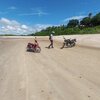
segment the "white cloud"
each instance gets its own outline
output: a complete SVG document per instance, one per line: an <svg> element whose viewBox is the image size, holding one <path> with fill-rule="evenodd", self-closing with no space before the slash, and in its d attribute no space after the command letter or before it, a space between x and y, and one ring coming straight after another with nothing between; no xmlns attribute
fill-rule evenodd
<svg viewBox="0 0 100 100"><path fill-rule="evenodd" d="M46 28L54 25L46 24L37 24L32 27L36 30L33 31L41 31L42 29L46 29Z"/></svg>
<svg viewBox="0 0 100 100"><path fill-rule="evenodd" d="M19 14L17 15L24 16L31 16L35 15L40 16L47 15L49 13L43 12L42 11L40 12L28 13Z"/></svg>
<svg viewBox="0 0 100 100"><path fill-rule="evenodd" d="M48 13L43 11L39 9L35 9L37 10L32 10L32 12L30 13L26 13L18 14L21 16L30 16L35 15L39 16L48 15Z"/></svg>
<svg viewBox="0 0 100 100"><path fill-rule="evenodd" d="M13 10L15 10L18 9L14 6L12 6L7 9Z"/></svg>
<svg viewBox="0 0 100 100"><path fill-rule="evenodd" d="M5 25L19 26L20 24L20 23L14 20L10 20L6 18L1 18L0 20L0 24Z"/></svg>
<svg viewBox="0 0 100 100"><path fill-rule="evenodd" d="M49 14L45 12L44 12L41 10L37 10L36 13L33 14L40 16Z"/></svg>
<svg viewBox="0 0 100 100"><path fill-rule="evenodd" d="M48 12L43 11L44 7L39 7L37 8L31 8L31 9L34 13L36 15L40 16L44 15L48 15L50 13L46 13Z"/></svg>
<svg viewBox="0 0 100 100"><path fill-rule="evenodd" d="M66 22L73 19L78 19L79 20L87 16L72 16L74 17L70 17L63 20L63 22Z"/></svg>
<svg viewBox="0 0 100 100"><path fill-rule="evenodd" d="M6 25L10 25L11 23L11 21L5 18L1 18L0 21L1 24Z"/></svg>
<svg viewBox="0 0 100 100"><path fill-rule="evenodd" d="M33 13L24 13L20 14L17 15L21 16L31 16L36 14Z"/></svg>
<svg viewBox="0 0 100 100"><path fill-rule="evenodd" d="M32 26L28 26L24 24L22 24L18 22L15 20L10 20L6 18L1 18L0 21L0 34L15 34L19 35L22 34L27 34L34 33L41 30L46 28L50 26L53 26L51 25L47 25L49 24L45 25L41 24L37 24Z"/></svg>
<svg viewBox="0 0 100 100"><path fill-rule="evenodd" d="M21 28L27 30L28 28L28 26L26 25L22 25Z"/></svg>

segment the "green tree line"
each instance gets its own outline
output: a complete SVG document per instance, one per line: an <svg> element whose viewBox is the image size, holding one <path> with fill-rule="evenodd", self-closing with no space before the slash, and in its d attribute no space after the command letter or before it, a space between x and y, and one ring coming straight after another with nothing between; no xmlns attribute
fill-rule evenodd
<svg viewBox="0 0 100 100"><path fill-rule="evenodd" d="M96 14L97 15L92 16L92 13L89 13L87 17L84 17L81 21L77 19L75 19L69 20L68 24L64 25L58 26L47 27L47 28L40 31L41 32L37 32L34 34L30 34L33 35L40 36L44 36L48 35L53 31L56 33L53 35L65 35L80 34L89 34L100 33L100 12Z"/></svg>

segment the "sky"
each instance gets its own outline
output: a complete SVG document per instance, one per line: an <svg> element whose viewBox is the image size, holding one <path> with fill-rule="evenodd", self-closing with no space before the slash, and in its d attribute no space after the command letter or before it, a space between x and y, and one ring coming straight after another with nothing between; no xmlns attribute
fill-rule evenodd
<svg viewBox="0 0 100 100"><path fill-rule="evenodd" d="M36 32L46 28L46 27L53 26L61 25L65 24L66 25L70 19L76 19L80 20L85 17L88 16L89 13L91 13L94 15L100 12L100 0L0 0L0 34L28 34Z"/></svg>

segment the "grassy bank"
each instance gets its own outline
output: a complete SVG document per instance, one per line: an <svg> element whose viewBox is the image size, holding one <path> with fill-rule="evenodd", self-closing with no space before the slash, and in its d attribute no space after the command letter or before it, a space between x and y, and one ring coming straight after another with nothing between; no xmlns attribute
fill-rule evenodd
<svg viewBox="0 0 100 100"><path fill-rule="evenodd" d="M0 36L15 36L17 35L11 34L0 34Z"/></svg>
<svg viewBox="0 0 100 100"><path fill-rule="evenodd" d="M63 28L63 30L60 26L59 28L55 28L43 30L34 34L37 36L44 36L48 35L53 31L55 31L55 34L53 35L69 35L82 34L99 34L100 32L100 26L96 26L94 27L89 27L81 28L77 27L71 28Z"/></svg>

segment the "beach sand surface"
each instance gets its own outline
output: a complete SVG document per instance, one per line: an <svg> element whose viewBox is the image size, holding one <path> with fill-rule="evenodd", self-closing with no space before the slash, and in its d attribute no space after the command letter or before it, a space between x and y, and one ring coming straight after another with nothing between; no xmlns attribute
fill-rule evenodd
<svg viewBox="0 0 100 100"><path fill-rule="evenodd" d="M26 47L28 42L34 42L34 37L0 37L0 100L100 100L100 35L98 34L96 35L86 35L64 36L67 38L75 38L77 39L76 46L71 48L66 48L60 49L63 43L63 36L58 36L54 37L54 49L50 49L44 48L49 45L49 42L48 37L37 37L38 40L42 50L41 53L37 53L29 52L26 51Z"/></svg>

